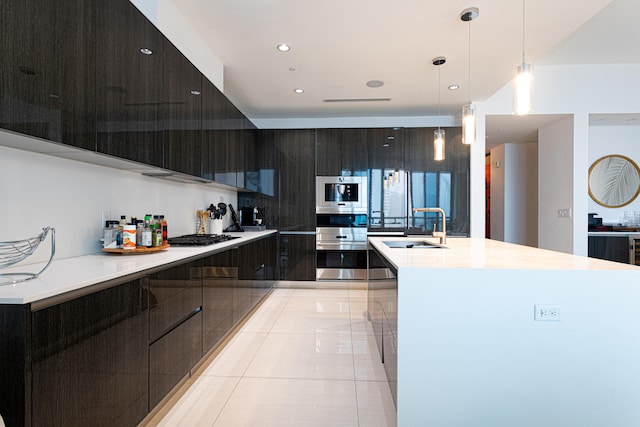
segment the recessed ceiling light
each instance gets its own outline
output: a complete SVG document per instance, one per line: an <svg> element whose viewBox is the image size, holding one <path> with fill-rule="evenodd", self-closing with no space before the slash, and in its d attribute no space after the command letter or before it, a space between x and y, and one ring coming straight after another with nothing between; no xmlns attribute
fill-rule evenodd
<svg viewBox="0 0 640 427"><path fill-rule="evenodd" d="M448 87L449 90L455 90L459 89L460 86L457 84L453 84Z"/></svg>
<svg viewBox="0 0 640 427"><path fill-rule="evenodd" d="M286 52L290 50L291 48L288 44L282 43L277 45L277 49L282 52Z"/></svg>
<svg viewBox="0 0 640 427"><path fill-rule="evenodd" d="M375 88L382 87L384 84L384 82L380 80L371 80L366 83L366 84L368 87Z"/></svg>
<svg viewBox="0 0 640 427"><path fill-rule="evenodd" d="M151 50L147 48L142 48L141 47L140 52L146 55L151 55L153 53L152 50Z"/></svg>
<svg viewBox="0 0 640 427"><path fill-rule="evenodd" d="M200 91L196 90L192 90L189 92L193 95L200 95L201 93Z"/></svg>
<svg viewBox="0 0 640 427"><path fill-rule="evenodd" d="M300 94L304 93L304 90L300 88L296 88L295 90L294 88L294 92L298 94Z"/></svg>

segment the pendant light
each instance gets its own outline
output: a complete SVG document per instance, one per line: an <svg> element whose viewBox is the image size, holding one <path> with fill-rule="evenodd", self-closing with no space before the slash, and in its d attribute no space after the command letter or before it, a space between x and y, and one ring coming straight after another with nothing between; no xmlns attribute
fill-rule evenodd
<svg viewBox="0 0 640 427"><path fill-rule="evenodd" d="M515 115L525 115L531 113L533 110L532 104L533 82L534 78L532 65L525 62L525 0L522 1L523 8L522 12L523 20L522 26L523 30L522 39L522 63L518 66L515 79L513 86L514 90L513 97L513 111Z"/></svg>
<svg viewBox="0 0 640 427"><path fill-rule="evenodd" d="M461 14L460 19L464 22L469 22L468 51L468 95L469 103L462 107L462 143L469 145L474 143L476 138L476 115L475 106L472 105L471 94L471 21L475 19L479 16L479 12L478 8L473 7L465 9Z"/></svg>
<svg viewBox="0 0 640 427"><path fill-rule="evenodd" d="M440 85L441 87L440 78L440 66L446 62L446 58L441 56L442 57L437 57L432 60L433 66L438 66L438 129L434 131L434 161L440 161L444 160L445 156L445 131L442 129L440 129Z"/></svg>

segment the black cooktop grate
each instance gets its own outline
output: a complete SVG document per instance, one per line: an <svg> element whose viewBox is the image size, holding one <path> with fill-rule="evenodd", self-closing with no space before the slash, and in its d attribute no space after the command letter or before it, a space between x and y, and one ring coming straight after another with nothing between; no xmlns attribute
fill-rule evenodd
<svg viewBox="0 0 640 427"><path fill-rule="evenodd" d="M210 234L202 235L193 234L189 235L186 235L168 238L169 245L176 246L204 246L223 242L239 238L239 236L224 235Z"/></svg>

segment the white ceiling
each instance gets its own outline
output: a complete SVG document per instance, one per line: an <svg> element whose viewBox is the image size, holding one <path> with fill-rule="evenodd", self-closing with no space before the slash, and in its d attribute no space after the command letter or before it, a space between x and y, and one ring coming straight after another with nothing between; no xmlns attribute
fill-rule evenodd
<svg viewBox="0 0 640 427"><path fill-rule="evenodd" d="M175 5L203 38L225 66L225 93L250 119L401 116L432 116L443 115L457 115L465 102L485 100L511 80L516 66L522 61L523 2L515 0L173 0ZM640 63L640 49L635 45L640 38L640 27L634 21L640 14L640 0L530 0L526 2L524 46L527 61L536 64ZM460 12L471 6L479 8L479 17L470 23L460 21ZM392 98L390 101L322 102L328 99ZM432 65L432 58L445 55L447 63L439 67ZM384 86L373 89L365 85L368 80L383 80ZM283 54L275 46L283 42L291 44L292 50ZM471 82L469 86L469 38L471 42ZM447 90L449 84L460 84L457 91ZM519 128L528 126L525 118L519 122ZM305 89L303 94L293 93L295 88ZM540 119L532 119L532 126L538 126Z"/></svg>

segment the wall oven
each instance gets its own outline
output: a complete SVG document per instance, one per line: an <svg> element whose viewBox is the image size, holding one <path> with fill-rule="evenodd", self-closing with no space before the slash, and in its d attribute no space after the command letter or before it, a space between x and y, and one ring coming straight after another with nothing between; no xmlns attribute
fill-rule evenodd
<svg viewBox="0 0 640 427"><path fill-rule="evenodd" d="M367 280L367 198L366 177L317 177L316 192L316 259L317 263L316 280Z"/></svg>
<svg viewBox="0 0 640 427"><path fill-rule="evenodd" d="M320 176L316 178L316 213L337 213L341 212L348 213L367 213L367 177L363 177L349 176L345 177L337 176Z"/></svg>

